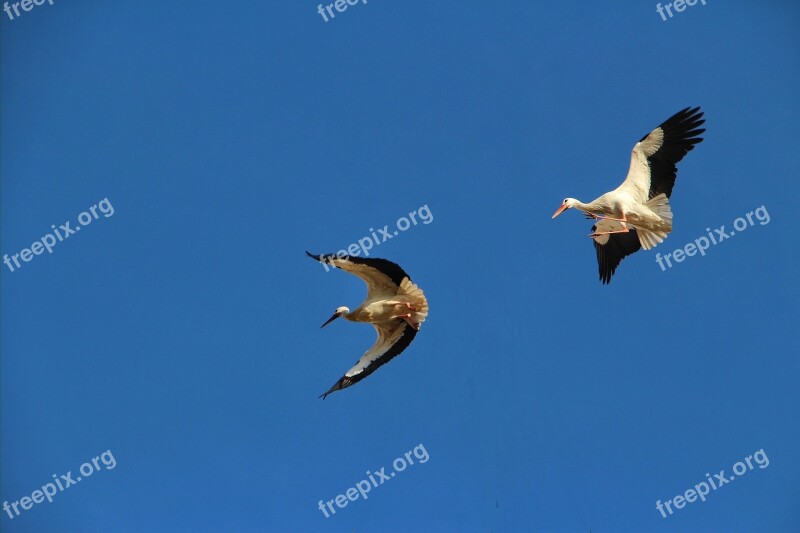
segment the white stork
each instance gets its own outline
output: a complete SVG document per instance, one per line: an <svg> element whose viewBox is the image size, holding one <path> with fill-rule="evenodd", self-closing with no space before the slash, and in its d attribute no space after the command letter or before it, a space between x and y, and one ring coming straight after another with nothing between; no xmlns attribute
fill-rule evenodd
<svg viewBox="0 0 800 533"><path fill-rule="evenodd" d="M669 203L677 172L676 164L703 139L698 136L706 130L698 128L705 122L700 107L683 109L668 119L638 142L632 150L630 167L627 177L619 187L586 204L572 198L566 198L551 218L556 217L567 209L574 207L587 214L587 218L597 219L590 235L594 240L601 283L607 284L623 258L643 248L647 251L662 242L672 230L672 214Z"/></svg>
<svg viewBox="0 0 800 533"><path fill-rule="evenodd" d="M347 271L361 278L367 285L368 293L364 302L352 312L346 307L338 307L334 313L321 327L325 326L337 318L342 317L351 321L372 323L378 335L376 342L356 363L350 370L325 393L320 397L324 398L333 392L350 386L367 377L380 367L405 350L414 338L428 314L428 304L422 290L412 282L410 278L402 268L393 262L383 259L332 255L316 255L306 252L309 257Z"/></svg>

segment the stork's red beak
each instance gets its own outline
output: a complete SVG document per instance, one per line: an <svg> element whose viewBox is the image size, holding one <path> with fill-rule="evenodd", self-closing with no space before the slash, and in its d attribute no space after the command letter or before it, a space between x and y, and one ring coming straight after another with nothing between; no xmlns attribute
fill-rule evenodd
<svg viewBox="0 0 800 533"><path fill-rule="evenodd" d="M562 204L557 211L553 214L552 219L556 218L559 215L565 210L569 207L568 206L567 204Z"/></svg>
<svg viewBox="0 0 800 533"><path fill-rule="evenodd" d="M327 325L340 316L338 313L334 313L332 317L327 320L324 324L322 324L321 328L325 327Z"/></svg>

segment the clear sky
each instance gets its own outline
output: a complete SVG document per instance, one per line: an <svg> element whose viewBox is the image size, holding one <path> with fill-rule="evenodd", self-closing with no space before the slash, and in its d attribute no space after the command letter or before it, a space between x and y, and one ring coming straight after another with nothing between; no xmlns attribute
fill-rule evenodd
<svg viewBox="0 0 800 533"><path fill-rule="evenodd" d="M56 243L15 268L2 266L2 451L0 501L13 503L87 463L90 476L13 517L0 510L2 532L54 531L798 531L800 527L800 412L797 325L797 125L800 118L800 5L793 1L707 0L663 20L652 1L579 2L361 1L325 23L314 2L113 2L56 0L1 19L0 253L15 255L44 238ZM626 175L632 144L671 115L686 106L703 106L706 140L683 160L672 197L674 231L662 246L625 258L609 286L600 285L588 221L574 211L549 218L567 195L588 201L616 187ZM371 326L340 321L318 328L337 306L357 307L366 293L362 281L341 271L327 272L303 253L335 252L425 206L431 217L373 248L370 255L396 261L422 286L430 303L429 317L409 349L360 384L318 399L375 340ZM770 217L662 272L655 259L761 208ZM770 463L753 469L663 518L655 502L670 500L761 450ZM335 497L416 447L415 463L340 509ZM62 241L45 235L80 216L86 225ZM320 511L319 500L334 500L335 514Z"/></svg>

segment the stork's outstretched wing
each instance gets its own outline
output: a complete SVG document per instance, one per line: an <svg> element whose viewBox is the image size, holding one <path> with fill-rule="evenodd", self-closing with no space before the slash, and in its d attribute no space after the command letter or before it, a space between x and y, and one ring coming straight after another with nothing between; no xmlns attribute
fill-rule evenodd
<svg viewBox="0 0 800 533"><path fill-rule="evenodd" d="M319 397L324 398L331 393L348 387L367 377L381 366L385 364L405 350L416 335L417 331L401 319L397 319L388 324L373 324L379 337L374 344L339 381L332 386L327 392Z"/></svg>
<svg viewBox="0 0 800 533"><path fill-rule="evenodd" d="M636 230L632 229L626 233L605 234L593 237L593 242L596 252L600 279L603 284L608 284L623 258L639 250L641 246ZM592 228L592 232L618 231L623 228L619 222L605 219L600 219Z"/></svg>
<svg viewBox="0 0 800 533"><path fill-rule="evenodd" d="M375 258L363 258L345 255L328 254L314 255L307 251L307 255L313 259L351 273L362 279L367 285L368 291L367 300L378 297L397 294L400 286L404 278L410 278L400 266L388 260Z"/></svg>
<svg viewBox="0 0 800 533"><path fill-rule="evenodd" d="M677 172L676 164L703 139L698 136L706 130L699 128L704 122L703 113L699 107L682 109L644 137L634 146L631 156L631 162L626 179L616 190L631 193L639 203L644 203L661 193L670 198Z"/></svg>

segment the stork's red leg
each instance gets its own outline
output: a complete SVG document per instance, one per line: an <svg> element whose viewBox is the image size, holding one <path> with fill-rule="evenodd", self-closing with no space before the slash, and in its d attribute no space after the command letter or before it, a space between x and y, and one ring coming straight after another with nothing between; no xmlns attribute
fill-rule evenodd
<svg viewBox="0 0 800 533"><path fill-rule="evenodd" d="M613 231L597 232L590 234L589 233L589 237L594 237L604 235L619 233L628 233L630 230L627 225L628 221L625 213L622 213L622 218L620 219L608 217L599 217L602 219L616 221L621 223L622 229Z"/></svg>
<svg viewBox="0 0 800 533"><path fill-rule="evenodd" d="M589 237L596 237L601 235L605 235L621 233L626 233L630 232L630 229L626 226L622 228L624 229L619 230L602 232L597 232L590 234L589 233Z"/></svg>
<svg viewBox="0 0 800 533"><path fill-rule="evenodd" d="M626 215L623 211L622 217L621 219L603 216L598 217L598 218L608 220L616 221L624 223L628 223L626 216Z"/></svg>
<svg viewBox="0 0 800 533"><path fill-rule="evenodd" d="M400 315L395 315L391 317L392 319L399 318L403 319L406 322L412 327L418 331L420 327L420 323L414 320L414 316L411 314L398 314Z"/></svg>

